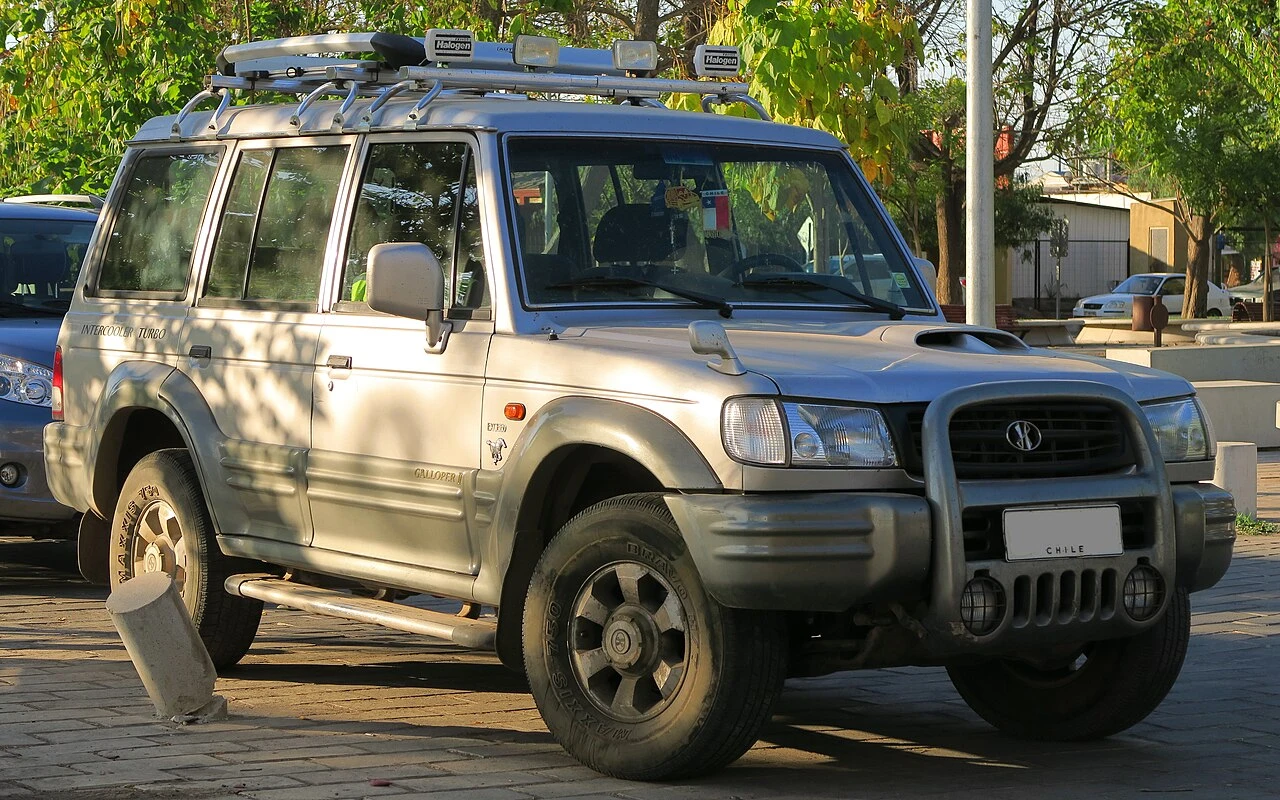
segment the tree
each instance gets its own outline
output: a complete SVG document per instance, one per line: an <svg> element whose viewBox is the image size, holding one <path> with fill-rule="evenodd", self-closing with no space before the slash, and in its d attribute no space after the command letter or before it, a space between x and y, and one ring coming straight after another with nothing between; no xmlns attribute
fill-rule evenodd
<svg viewBox="0 0 1280 800"><path fill-rule="evenodd" d="M1264 96L1239 79L1242 66L1224 54L1223 42L1259 35L1262 30L1246 27L1267 18L1268 0L1231 0L1231 15L1224 14L1221 0L1171 0L1165 5L1142 5L1128 16L1123 34L1113 46L1113 62L1091 80L1091 107L1096 108L1090 139L1096 151L1106 151L1124 163L1170 181L1175 189L1175 215L1189 233L1190 246L1183 316L1202 316L1205 310L1209 258L1217 220L1230 215L1235 207L1263 208L1263 225L1269 230L1278 192L1270 185L1280 170L1280 148L1271 134L1276 114ZM1269 303L1263 313L1270 317Z"/></svg>
<svg viewBox="0 0 1280 800"><path fill-rule="evenodd" d="M1132 0L1017 0L997 5L994 21L993 70L996 130L1009 132L999 153L994 154L996 178L1009 178L1035 154L1037 146L1067 120L1057 116L1082 70L1100 56L1099 44L1112 21ZM938 235L938 292L941 303L963 302L958 280L965 270L963 205L965 194L964 86L957 45L963 41L963 17L958 0L908 0L921 36L922 47L908 50L896 69L897 84L905 99L926 111L930 121L909 143L912 161L936 174L938 190L934 203ZM922 73L926 49L936 57L929 67L942 77L927 80Z"/></svg>
<svg viewBox="0 0 1280 800"><path fill-rule="evenodd" d="M914 25L905 9L892 0L870 3L841 0L815 4L806 0L728 0L727 11L710 35L715 42L741 46L751 92L778 121L826 130L844 141L870 180L888 180L892 151L904 141L903 117L898 90L887 74L890 67L900 62L919 40Z"/></svg>
<svg viewBox="0 0 1280 800"><path fill-rule="evenodd" d="M503 40L521 31L552 34L568 44L607 47L614 38L654 37L659 41L662 68L688 73L694 50L725 9L723 0L425 0L411 4L381 0L298 0L289 4L260 0L0 0L0 33L11 49L0 52L0 184L7 193L34 191L103 192L109 185L125 141L150 117L173 113L200 89L221 48L236 41L341 30L384 30L420 35L429 27L470 28L483 38Z"/></svg>

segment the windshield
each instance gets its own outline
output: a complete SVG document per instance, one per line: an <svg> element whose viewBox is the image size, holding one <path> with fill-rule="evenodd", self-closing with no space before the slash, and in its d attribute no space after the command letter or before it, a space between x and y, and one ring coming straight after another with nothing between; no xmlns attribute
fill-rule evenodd
<svg viewBox="0 0 1280 800"><path fill-rule="evenodd" d="M1162 276L1141 275L1130 277L1114 288L1114 293L1141 295L1154 295L1164 279Z"/></svg>
<svg viewBox="0 0 1280 800"><path fill-rule="evenodd" d="M94 225L94 221L0 218L0 278L4 282L0 302L0 316L22 316L62 312L67 309Z"/></svg>
<svg viewBox="0 0 1280 800"><path fill-rule="evenodd" d="M510 175L526 300L532 305L625 303L640 304L763 306L843 307L892 314L900 308L930 309L928 298L868 195L841 154L763 146L586 139L515 138L509 143Z"/></svg>

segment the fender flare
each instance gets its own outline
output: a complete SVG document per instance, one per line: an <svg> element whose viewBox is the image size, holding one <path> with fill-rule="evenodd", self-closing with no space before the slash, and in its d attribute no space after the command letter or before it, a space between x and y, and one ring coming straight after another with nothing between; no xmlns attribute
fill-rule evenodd
<svg viewBox="0 0 1280 800"><path fill-rule="evenodd" d="M116 365L107 378L94 409L89 428L98 434L91 439L88 460L91 511L107 521L114 516L114 501L119 480L115 466L119 456L121 441L119 437L112 436L113 426L123 423L122 413L141 408L159 411L171 420L190 447L190 438L181 421L167 404L161 400L161 386L175 369L172 365L141 361L124 361Z"/></svg>
<svg viewBox="0 0 1280 800"><path fill-rule="evenodd" d="M478 600L508 609L508 613L499 615L498 650L505 664L512 667L519 647L521 620L509 611L522 609L528 577L542 549L545 533L532 527L531 508L524 498L548 488L538 485L549 477L544 467L553 464L559 452L575 446L593 446L611 450L633 459L652 473L665 489L722 492L722 483L694 443L669 420L648 409L621 401L571 395L549 402L532 417L512 449L506 465L500 472L482 471L477 476L477 499L492 496L492 518L474 591Z"/></svg>
<svg viewBox="0 0 1280 800"><path fill-rule="evenodd" d="M118 365L109 376L93 413L91 429L101 433L93 440L89 456L91 497L91 509L103 519L110 520L114 513L114 501L119 479L115 468L121 441L107 434L113 424L120 424L122 414L135 409L149 409L162 413L175 427L190 453L203 483L206 476L199 441L212 445L220 434L211 411L187 376L171 365L140 361L126 361Z"/></svg>

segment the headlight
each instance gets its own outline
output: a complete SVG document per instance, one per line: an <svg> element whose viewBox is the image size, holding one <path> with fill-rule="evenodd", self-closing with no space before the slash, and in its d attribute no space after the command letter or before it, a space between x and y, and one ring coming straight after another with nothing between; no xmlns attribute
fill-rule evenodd
<svg viewBox="0 0 1280 800"><path fill-rule="evenodd" d="M0 399L30 405L50 407L52 396L52 370L47 367L7 355L0 355Z"/></svg>
<svg viewBox="0 0 1280 800"><path fill-rule="evenodd" d="M1124 310L1127 306L1127 302L1120 300L1113 300L1105 303L1102 310Z"/></svg>
<svg viewBox="0 0 1280 800"><path fill-rule="evenodd" d="M896 465L896 454L883 417L876 409L858 407L821 405L805 403L780 403L770 398L735 398L725 404L722 416L722 433L726 450L735 459L752 464L812 467L890 467Z"/></svg>
<svg viewBox="0 0 1280 800"><path fill-rule="evenodd" d="M1197 402L1192 397L1180 400L1143 406L1144 411L1153 430L1163 458L1167 462L1175 462L1208 459L1208 433Z"/></svg>

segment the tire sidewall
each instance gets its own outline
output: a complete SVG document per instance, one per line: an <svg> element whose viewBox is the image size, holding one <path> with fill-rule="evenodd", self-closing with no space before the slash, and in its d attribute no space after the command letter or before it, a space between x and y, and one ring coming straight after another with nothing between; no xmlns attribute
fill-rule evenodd
<svg viewBox="0 0 1280 800"><path fill-rule="evenodd" d="M192 498L188 497L175 464L175 457L163 451L144 456L130 473L123 486L113 517L110 542L111 588L116 588L134 577L131 553L138 536L137 529L139 520L144 511L156 501L165 501L172 508L181 527L187 558L186 580L178 586L185 606L194 620L199 621L205 602L205 577L208 570L208 561L205 547L203 522L198 509L193 513Z"/></svg>
<svg viewBox="0 0 1280 800"><path fill-rule="evenodd" d="M1065 741L1097 739L1117 733L1146 718L1165 698L1181 670L1190 634L1190 609L1186 590L1178 588L1162 618L1153 627L1135 636L1095 643L1092 668L1059 685L1040 685L1027 681L1007 662L991 662L947 668L956 689L975 712L992 724L1012 734L1031 739Z"/></svg>
<svg viewBox="0 0 1280 800"><path fill-rule="evenodd" d="M585 752L608 758L610 748L625 744L629 751L651 745L667 751L673 742L691 738L707 719L719 685L716 655L721 649L715 638L717 608L707 595L690 557L654 515L637 508L614 507L602 513L590 511L568 525L549 547L536 567L525 609L525 659L531 687L547 726L571 752ZM595 707L575 676L570 657L570 629L576 597L588 579L604 566L620 562L636 562L661 574L684 605L687 635L686 672L674 698L655 717L637 722L619 722Z"/></svg>

